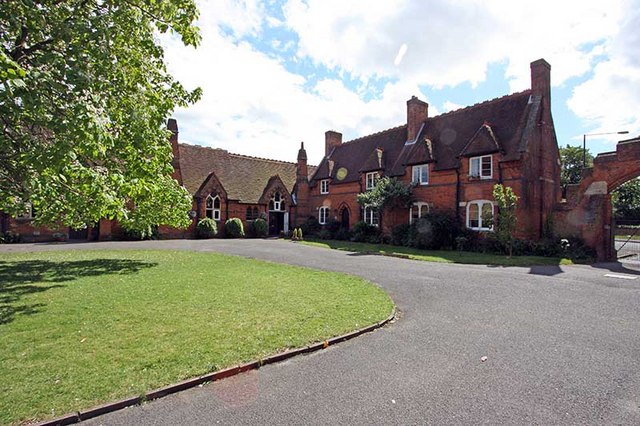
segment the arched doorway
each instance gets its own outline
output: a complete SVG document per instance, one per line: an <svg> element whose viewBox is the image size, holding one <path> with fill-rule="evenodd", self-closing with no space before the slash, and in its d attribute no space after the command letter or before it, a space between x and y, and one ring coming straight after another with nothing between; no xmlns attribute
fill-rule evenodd
<svg viewBox="0 0 640 426"><path fill-rule="evenodd" d="M269 214L269 235L279 235L281 231L285 231L285 204L283 196L280 192L276 192L272 197L270 201L268 206Z"/></svg>
<svg viewBox="0 0 640 426"><path fill-rule="evenodd" d="M342 210L341 217L341 228L347 230L349 229L350 217L349 211L346 207Z"/></svg>

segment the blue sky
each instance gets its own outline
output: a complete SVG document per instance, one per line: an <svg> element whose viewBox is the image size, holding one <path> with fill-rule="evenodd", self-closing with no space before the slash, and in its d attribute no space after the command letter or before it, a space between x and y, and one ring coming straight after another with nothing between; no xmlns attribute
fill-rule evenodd
<svg viewBox="0 0 640 426"><path fill-rule="evenodd" d="M430 116L530 88L529 63L543 57L552 65L552 107L559 144L582 145L582 134L627 130L630 134L587 138L592 153L614 150L616 141L640 135L640 0L583 1L429 0L340 1L328 0L233 1L227 0L197 0L201 14L198 24L204 38L197 49L183 47L175 37L163 37L169 70L188 88L201 87L205 93L200 103L176 111L181 141L221 148L243 154L293 161L303 140L311 162L317 164L323 155L325 130L337 130L348 140L405 123L406 101L414 95L428 102Z"/></svg>

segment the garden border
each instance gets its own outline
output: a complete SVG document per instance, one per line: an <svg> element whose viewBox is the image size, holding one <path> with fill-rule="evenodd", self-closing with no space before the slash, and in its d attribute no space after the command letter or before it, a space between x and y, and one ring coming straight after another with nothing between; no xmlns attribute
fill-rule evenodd
<svg viewBox="0 0 640 426"><path fill-rule="evenodd" d="M128 407L157 399L207 383L221 380L248 371L258 369L262 366L282 361L298 355L317 351L338 343L352 339L365 333L373 331L393 322L397 314L397 309L394 305L392 312L386 319L360 329L316 343L269 356L264 358L192 378L151 391L142 396L130 397L73 413L69 413L51 420L35 423L36 426L52 426L73 424Z"/></svg>

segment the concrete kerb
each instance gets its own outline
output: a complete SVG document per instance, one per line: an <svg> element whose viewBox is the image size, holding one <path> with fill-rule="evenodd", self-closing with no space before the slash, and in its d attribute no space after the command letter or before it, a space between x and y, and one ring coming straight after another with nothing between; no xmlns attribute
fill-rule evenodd
<svg viewBox="0 0 640 426"><path fill-rule="evenodd" d="M51 420L36 423L37 426L59 426L72 424L108 413L156 399L210 382L221 380L251 370L258 369L262 366L282 361L298 355L313 352L356 337L379 328L391 322L395 319L397 311L395 305L392 313L385 319L379 322L343 335L334 337L321 342L269 356L265 358L189 379L148 392L143 396L131 397L98 406L90 409L68 414Z"/></svg>

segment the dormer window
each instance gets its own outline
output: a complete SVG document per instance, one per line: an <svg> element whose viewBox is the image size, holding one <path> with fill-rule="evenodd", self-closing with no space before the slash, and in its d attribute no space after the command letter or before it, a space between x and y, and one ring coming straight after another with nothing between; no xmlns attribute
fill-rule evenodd
<svg viewBox="0 0 640 426"><path fill-rule="evenodd" d="M366 190L369 190L374 188L376 183L379 178L379 173L377 172L368 172L370 173L366 173Z"/></svg>
<svg viewBox="0 0 640 426"><path fill-rule="evenodd" d="M328 179L324 179L320 181L320 193L323 194L328 194L329 192L329 181Z"/></svg>
<svg viewBox="0 0 640 426"><path fill-rule="evenodd" d="M412 167L412 183L419 185L428 185L428 167L427 163L422 165L417 165Z"/></svg>
<svg viewBox="0 0 640 426"><path fill-rule="evenodd" d="M205 212L206 217L214 220L219 221L221 217L221 209L220 198L216 195L215 197L210 194L206 199Z"/></svg>
<svg viewBox="0 0 640 426"><path fill-rule="evenodd" d="M469 176L472 177L482 179L492 179L492 155L484 155L486 156L471 157L469 160Z"/></svg>

